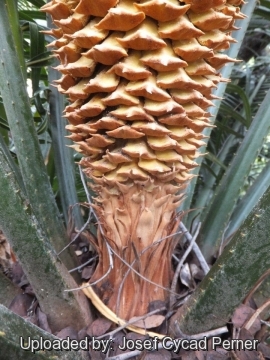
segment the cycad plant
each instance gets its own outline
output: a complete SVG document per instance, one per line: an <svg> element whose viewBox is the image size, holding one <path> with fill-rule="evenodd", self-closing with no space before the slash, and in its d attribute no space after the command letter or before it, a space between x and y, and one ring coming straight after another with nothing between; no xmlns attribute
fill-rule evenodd
<svg viewBox="0 0 270 360"><path fill-rule="evenodd" d="M41 8L52 16L56 28L46 33L57 38L50 46L55 47L54 54L61 62L57 68L63 75L56 83L58 90L68 96L69 102L64 111L70 123L67 127L72 134L68 137L75 142L74 148L85 156L80 162L87 176L93 180L93 188L97 195L94 206L99 222L97 241L93 244L99 254L99 263L89 283L96 283L95 290L104 303L120 317L126 319L146 313L150 303L156 300L167 301L172 277L171 258L175 245L173 237L179 227L180 217L176 210L182 201L188 181L193 178L191 171L197 166L198 148L205 144L203 130L212 126L208 109L216 97L211 93L221 81L227 81L218 73L224 64L236 61L223 53L235 41L231 36L235 20L245 18L239 8L243 0L185 1L181 3L177 1L151 0L147 1L115 0L94 1L54 0Z"/></svg>
<svg viewBox="0 0 270 360"><path fill-rule="evenodd" d="M48 88L47 65L51 62L50 51L44 51L44 26L38 25L34 19L45 19L45 14L36 9L46 3L42 0L20 1L4 0L0 4L0 184L0 226L33 289L41 310L46 314L53 334L68 326L78 330L92 323L92 317L80 287L75 261L64 248L69 248L63 220L72 238L79 235L74 228L80 229L83 223L78 206L73 206L72 221L68 219L68 206L77 204L78 181L73 178L74 161L66 144L75 141L76 161L83 155L81 164L97 196L91 206L98 219L97 237L80 234L82 242L89 238L97 252L98 262L95 272L84 290L101 312L122 326L129 325L119 319L143 314L154 308L164 309L163 304L154 300L170 301L167 316L179 308L170 321L170 326L159 331L175 337L183 337L182 333L195 334L225 325L235 309L269 266L269 162L243 197L258 163L265 165L269 156L269 64L269 58L234 64L249 21L253 20L252 33L259 28L267 35L270 3L264 0L254 13L265 18L252 16L256 2L250 1L242 6L240 2L218 1L121 1L54 1L42 8L51 13L57 28L45 32L46 41L52 41L51 35L57 38L49 48L60 61L57 67L63 74L53 90ZM22 334L52 339L45 331L33 327L0 304L0 347L5 359L32 358L32 354L21 349L17 340ZM193 275L199 264L193 256L185 257L186 238L198 250L194 243L198 234L199 244L210 261L219 246L222 254L185 304L180 308L184 296L194 290L194 281L187 291L187 274ZM0 272L0 303L7 306L20 290ZM36 358L85 358L78 353L37 352ZM69 139L65 138L65 120L61 118L63 97L57 99L57 88L69 97L65 113L69 121ZM33 94L30 99L26 89L26 78L32 84ZM224 97L214 128L213 123L221 101L215 97ZM81 231L93 229L93 223L86 222ZM232 83L223 94L227 83L224 78L231 78ZM177 270L173 280L172 254ZM48 70L50 79L55 78L56 70ZM211 135L206 152L203 143ZM265 196L252 211L265 190ZM230 32L237 26L243 27L238 31ZM77 286L67 268L77 279ZM106 303L118 317L107 309ZM175 247L180 238L182 232L181 244ZM209 268L203 265L205 275Z"/></svg>

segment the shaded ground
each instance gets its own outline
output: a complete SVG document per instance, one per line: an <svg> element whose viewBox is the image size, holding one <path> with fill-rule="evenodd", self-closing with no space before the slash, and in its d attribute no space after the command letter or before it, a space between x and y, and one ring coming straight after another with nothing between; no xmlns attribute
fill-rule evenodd
<svg viewBox="0 0 270 360"><path fill-rule="evenodd" d="M162 340L158 336L169 333L169 320L177 308L182 305L194 290L204 276L197 259L193 254L186 254L186 246L179 245L174 254L173 263L175 270L183 256L188 256L178 275L176 289L179 294L172 305L158 302L149 305L149 314L139 319L132 319L127 325L136 325L157 334L156 338L148 335L143 335L130 331L124 326L120 326L105 318L95 308L96 320L79 331L75 331L72 327L66 327L55 335L62 339L68 338L79 341L86 339L90 344L89 359L100 360L106 359L113 360L135 359L154 360L168 359L187 360L225 360L229 359L244 360L257 360L270 359L270 348L268 343L270 324L266 310L270 303L269 299L258 307L252 293L236 310L230 321L220 334L214 332L206 333L174 340L168 337ZM3 237L0 246L0 268L12 281L22 289L22 293L16 296L10 304L9 309L47 332L52 333L45 314L41 310L30 285L27 280L21 267L10 252L9 246ZM97 261L96 255L90 251L89 242L86 234L80 236L73 246L78 259L79 272L83 282L89 280L95 268Z"/></svg>

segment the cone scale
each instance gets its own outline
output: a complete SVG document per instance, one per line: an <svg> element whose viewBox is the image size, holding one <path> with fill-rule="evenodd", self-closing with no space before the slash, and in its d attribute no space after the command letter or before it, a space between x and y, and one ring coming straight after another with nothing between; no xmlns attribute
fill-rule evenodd
<svg viewBox="0 0 270 360"><path fill-rule="evenodd" d="M172 234L176 231L180 220L176 210L180 203L187 183L194 176L189 172L197 166L198 148L204 144L202 131L211 125L207 108L212 105L212 92L220 81L228 81L220 76L219 69L227 63L236 61L223 53L234 40L231 36L235 20L244 18L239 8L243 0L141 0L53 0L41 9L52 16L56 28L47 32L57 39L48 46L55 47L54 53L61 63L57 68L63 75L55 84L60 92L67 95L69 102L64 115L69 121L68 129L76 151L84 155L81 163L87 176L92 179L97 196L94 205L100 224L96 246L100 261L89 283L98 281L94 288L101 300L121 318L126 319L145 314L154 300L167 301L172 277L171 258L175 245Z"/></svg>

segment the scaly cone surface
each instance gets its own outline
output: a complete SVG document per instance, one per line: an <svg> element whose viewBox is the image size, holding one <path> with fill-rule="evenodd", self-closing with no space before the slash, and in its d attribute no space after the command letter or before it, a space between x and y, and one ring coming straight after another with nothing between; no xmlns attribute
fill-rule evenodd
<svg viewBox="0 0 270 360"><path fill-rule="evenodd" d="M55 83L59 91L67 95L70 103L65 110L65 116L69 121L68 129L76 151L85 155L81 163L87 176L94 180L96 193L95 207L101 225L96 246L99 256L99 263L90 282L103 279L95 285L95 290L103 301L120 317L126 319L146 313L150 303L156 300L167 301L172 276L171 255L175 245L171 236L176 230L179 222L176 211L187 183L193 176L190 172L196 165L197 149L204 144L202 130L210 125L208 107L212 105L212 91L220 81L228 81L221 77L218 71L225 63L236 61L222 53L234 40L231 36L235 20L244 17L239 8L244 0L140 0L53 0L41 9L51 15L57 28L47 32L57 39L48 46L55 47L54 53L61 62L57 68L62 74L62 78ZM107 273L113 260L113 268ZM130 270L129 265L136 271Z"/></svg>

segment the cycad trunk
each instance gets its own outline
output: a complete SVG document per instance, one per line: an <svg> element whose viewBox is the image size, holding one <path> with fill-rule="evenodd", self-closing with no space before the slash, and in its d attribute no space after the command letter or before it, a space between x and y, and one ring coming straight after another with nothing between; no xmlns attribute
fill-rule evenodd
<svg viewBox="0 0 270 360"><path fill-rule="evenodd" d="M75 143L74 148L85 155L81 163L85 168L85 173L94 180L97 194L95 205L100 224L97 248L100 261L90 282L96 281L107 273L113 260L113 268L95 287L99 296L112 310L125 319L146 313L151 302L157 300L167 301L172 274L171 256L174 245L172 234L176 231L179 221L176 211L188 180L192 178L190 170L196 166L197 149L203 144L203 128L211 126L207 109L212 103L212 91L222 79L217 71L227 62L234 61L221 53L234 41L230 35L235 19L243 17L238 7L243 0L154 0L144 1L122 0L53 0L42 9L51 14L57 27L49 32L57 38L51 45L56 47L55 53L61 63L57 68L64 76L56 83L59 91L68 95L70 102L65 111L65 115L70 121L68 128Z"/></svg>

